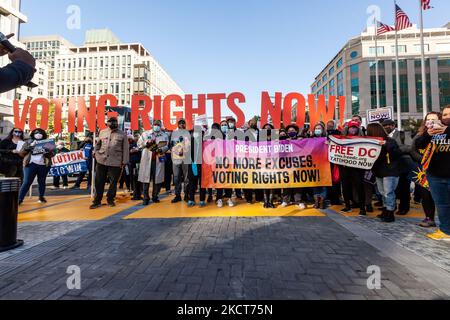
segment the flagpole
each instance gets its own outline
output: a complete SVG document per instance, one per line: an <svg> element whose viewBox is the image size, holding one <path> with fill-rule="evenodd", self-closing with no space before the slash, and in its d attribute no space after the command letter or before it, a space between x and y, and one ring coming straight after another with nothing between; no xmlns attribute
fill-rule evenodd
<svg viewBox="0 0 450 320"><path fill-rule="evenodd" d="M419 0L420 12L420 27L421 49L421 62L422 84L422 92L423 106L423 110L424 118L425 118L428 112L427 86L426 68L425 61L425 46L424 42L423 23L423 5L421 0Z"/></svg>
<svg viewBox="0 0 450 320"><path fill-rule="evenodd" d="M397 110L398 130L400 131L402 130L401 115L401 103L400 99L401 99L400 87L400 83L399 62L398 41L397 15L397 11L395 6L395 19L396 23L395 34L395 50L396 58L395 56L396 66L396 86L397 106ZM396 7L396 1L394 1Z"/></svg>
<svg viewBox="0 0 450 320"><path fill-rule="evenodd" d="M379 21L375 20L375 55L376 75L376 93L377 109L380 109L380 105L379 78L379 73L378 54L378 47L377 43L378 31L378 22Z"/></svg>

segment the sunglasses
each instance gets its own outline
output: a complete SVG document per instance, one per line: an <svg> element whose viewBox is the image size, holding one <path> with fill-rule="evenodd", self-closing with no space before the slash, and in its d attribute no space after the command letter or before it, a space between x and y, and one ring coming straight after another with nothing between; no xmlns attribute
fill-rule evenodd
<svg viewBox="0 0 450 320"><path fill-rule="evenodd" d="M13 133L22 134L23 134L23 131L14 130Z"/></svg>

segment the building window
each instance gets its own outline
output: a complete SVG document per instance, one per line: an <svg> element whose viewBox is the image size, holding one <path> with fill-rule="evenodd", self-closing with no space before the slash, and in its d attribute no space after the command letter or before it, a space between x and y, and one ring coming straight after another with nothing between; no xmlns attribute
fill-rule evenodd
<svg viewBox="0 0 450 320"><path fill-rule="evenodd" d="M422 81L422 76L421 72L416 72L415 78L416 92L416 99L417 111L422 113L423 109L423 102ZM431 81L430 74L428 71L426 75L427 89L427 104L430 109L431 109L432 104L431 85Z"/></svg>
<svg viewBox="0 0 450 320"><path fill-rule="evenodd" d="M379 89L380 103L380 107L386 107L386 87L385 83L386 83L385 79L385 75L379 75ZM370 79L371 83L371 108L373 109L377 108L377 102L376 81L376 77L375 75L371 75Z"/></svg>
<svg viewBox="0 0 450 320"><path fill-rule="evenodd" d="M370 61L369 63L369 67L371 70L372 71L376 71L376 62L374 61ZM383 69L384 71L385 66L385 62L383 61L378 61L378 64L379 70Z"/></svg>
<svg viewBox="0 0 450 320"><path fill-rule="evenodd" d="M399 60L399 69L401 70L405 70L406 73L407 65L407 61L403 59L401 60ZM392 63L392 69L395 74L396 67L396 63L394 60Z"/></svg>
<svg viewBox="0 0 450 320"><path fill-rule="evenodd" d="M407 52L406 45L398 45L398 52L401 53L405 53ZM396 53L395 49L395 45L393 46L391 46L391 53L395 54Z"/></svg>
<svg viewBox="0 0 450 320"><path fill-rule="evenodd" d="M329 77L325 74L322 79L323 82L326 82L328 78Z"/></svg>
<svg viewBox="0 0 450 320"><path fill-rule="evenodd" d="M408 78L407 74L400 74L400 100L401 112L409 112L409 103L408 84ZM397 112L397 87L396 76L394 73L393 78L393 89L394 107L394 111Z"/></svg>
<svg viewBox="0 0 450 320"><path fill-rule="evenodd" d="M385 61L378 61L379 76L378 81L379 79L379 89L380 103L380 107L386 107L386 84L384 72L385 72ZM369 61L369 65L371 77L370 76L371 86L371 109L377 108L377 103L376 80L376 61Z"/></svg>
<svg viewBox="0 0 450 320"><path fill-rule="evenodd" d="M329 76L332 76L334 74L335 70L334 66L333 68L332 66L329 71Z"/></svg>
<svg viewBox="0 0 450 320"><path fill-rule="evenodd" d="M359 114L360 112L360 95L359 82L359 78L357 77L351 79L351 86L352 106L352 114Z"/></svg>
<svg viewBox="0 0 450 320"><path fill-rule="evenodd" d="M377 47L378 55L380 55L384 54L384 46L379 46ZM369 54L375 56L376 52L376 47L370 47L369 50Z"/></svg>
<svg viewBox="0 0 450 320"><path fill-rule="evenodd" d="M450 59L444 59L442 60L438 60L438 67L450 67Z"/></svg>
<svg viewBox="0 0 450 320"><path fill-rule="evenodd" d="M414 52L419 53L421 52L421 45L419 44L415 44L414 47ZM425 51L424 49L424 52L429 52L429 44L425 44L424 47Z"/></svg>
<svg viewBox="0 0 450 320"><path fill-rule="evenodd" d="M450 105L450 72L445 72L447 73L439 73L439 90L440 102L441 108L445 106Z"/></svg>
<svg viewBox="0 0 450 320"><path fill-rule="evenodd" d="M441 108L445 106L450 104L450 59L440 59L442 60L438 60L438 70L439 88L440 104Z"/></svg>
<svg viewBox="0 0 450 320"><path fill-rule="evenodd" d="M358 52L357 51L353 51L352 53L351 51L350 58L353 59L354 59L358 57Z"/></svg>
<svg viewBox="0 0 450 320"><path fill-rule="evenodd" d="M350 66L350 71L351 73L355 73L355 74L359 73L359 66L358 64L354 64Z"/></svg>
<svg viewBox="0 0 450 320"><path fill-rule="evenodd" d="M339 96L343 96L345 95L344 92L343 73L343 72L342 71L337 74L337 95Z"/></svg>
<svg viewBox="0 0 450 320"><path fill-rule="evenodd" d="M343 64L343 60L344 59L340 58L337 63L337 68L341 68Z"/></svg>

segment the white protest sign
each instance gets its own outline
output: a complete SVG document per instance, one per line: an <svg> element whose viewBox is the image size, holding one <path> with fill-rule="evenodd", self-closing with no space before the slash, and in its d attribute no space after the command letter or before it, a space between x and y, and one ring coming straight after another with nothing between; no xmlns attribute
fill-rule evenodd
<svg viewBox="0 0 450 320"><path fill-rule="evenodd" d="M371 169L380 155L382 147L381 143L383 140L379 138L367 137L353 137L331 136L329 138L329 161L335 164L355 168L369 170Z"/></svg>
<svg viewBox="0 0 450 320"><path fill-rule="evenodd" d="M384 120L392 120L393 118L393 108L391 107L387 107L385 108L376 109L368 110L367 113L367 123L380 122Z"/></svg>

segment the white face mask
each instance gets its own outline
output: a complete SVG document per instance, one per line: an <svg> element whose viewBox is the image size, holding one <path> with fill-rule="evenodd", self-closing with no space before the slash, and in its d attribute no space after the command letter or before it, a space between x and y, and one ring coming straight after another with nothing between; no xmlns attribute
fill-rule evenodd
<svg viewBox="0 0 450 320"><path fill-rule="evenodd" d="M42 140L43 139L43 135L39 133L38 133L34 135L35 140Z"/></svg>

